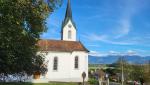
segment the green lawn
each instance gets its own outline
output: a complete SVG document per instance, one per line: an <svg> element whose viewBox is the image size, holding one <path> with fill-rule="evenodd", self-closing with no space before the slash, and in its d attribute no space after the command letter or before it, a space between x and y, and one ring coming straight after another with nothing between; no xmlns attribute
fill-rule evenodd
<svg viewBox="0 0 150 85"><path fill-rule="evenodd" d="M78 85L80 84L74 83L0 83L0 85Z"/></svg>

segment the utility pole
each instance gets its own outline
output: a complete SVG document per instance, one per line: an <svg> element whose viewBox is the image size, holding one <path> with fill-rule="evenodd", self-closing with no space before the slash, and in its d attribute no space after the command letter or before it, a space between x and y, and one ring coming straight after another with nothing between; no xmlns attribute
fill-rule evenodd
<svg viewBox="0 0 150 85"><path fill-rule="evenodd" d="M122 81L121 79L122 82L122 85L124 85L124 77L123 64L123 55L121 58L121 71L122 69L121 75L122 79L121 77Z"/></svg>

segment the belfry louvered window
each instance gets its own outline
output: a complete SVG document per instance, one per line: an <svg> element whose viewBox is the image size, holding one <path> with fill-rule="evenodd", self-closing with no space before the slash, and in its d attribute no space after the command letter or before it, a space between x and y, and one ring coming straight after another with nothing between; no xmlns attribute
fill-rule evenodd
<svg viewBox="0 0 150 85"><path fill-rule="evenodd" d="M68 34L68 39L71 39L72 35L71 37L71 31L69 29Z"/></svg>
<svg viewBox="0 0 150 85"><path fill-rule="evenodd" d="M54 57L53 64L53 70L58 70L58 57Z"/></svg>
<svg viewBox="0 0 150 85"><path fill-rule="evenodd" d="M76 56L74 61L75 63L74 64L74 68L77 69L78 69L79 65L79 60L78 56Z"/></svg>

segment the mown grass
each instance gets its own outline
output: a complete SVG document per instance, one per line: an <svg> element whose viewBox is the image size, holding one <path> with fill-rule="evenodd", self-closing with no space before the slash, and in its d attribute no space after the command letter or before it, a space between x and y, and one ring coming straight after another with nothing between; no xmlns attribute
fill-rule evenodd
<svg viewBox="0 0 150 85"><path fill-rule="evenodd" d="M78 85L80 84L74 83L0 83L0 85Z"/></svg>

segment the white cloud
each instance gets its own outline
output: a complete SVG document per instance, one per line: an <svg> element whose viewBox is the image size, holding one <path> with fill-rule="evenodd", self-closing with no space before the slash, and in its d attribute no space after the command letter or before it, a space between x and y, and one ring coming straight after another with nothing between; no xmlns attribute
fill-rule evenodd
<svg viewBox="0 0 150 85"><path fill-rule="evenodd" d="M126 42L120 41L116 41L112 40L110 36L106 35L98 35L93 33L93 34L82 35L82 37L88 40L93 41L100 41L106 43L120 45L131 45L135 43L133 43L128 41Z"/></svg>
<svg viewBox="0 0 150 85"><path fill-rule="evenodd" d="M119 21L118 19L115 20L118 20L117 26L110 28L112 29L112 33L99 35L94 33L92 34L88 34L88 37L86 34L84 37L89 40L95 41L99 41L112 44L121 45L131 45L139 43L140 42L136 42L136 40L134 41L129 38L128 40L120 40L118 39L123 39L121 38L126 36L131 32L132 28L132 21L131 21L133 16L140 11L142 7L141 4L139 7L140 2L139 2L135 0L129 0L125 1L121 1L124 3L124 7L123 5L120 12L122 13L119 15L120 17ZM94 18L96 17L100 17L102 16L95 15Z"/></svg>
<svg viewBox="0 0 150 85"><path fill-rule="evenodd" d="M122 13L119 21L119 26L118 24L117 30L113 30L116 31L117 35L115 38L117 38L115 39L123 37L129 34L132 28L132 23L131 25L132 22L131 21L133 16L139 12L140 12L143 7L142 3L141 5L142 2L141 1L133 0L124 0L122 1L125 5L122 7L121 12Z"/></svg>
<svg viewBox="0 0 150 85"><path fill-rule="evenodd" d="M95 51L90 51L89 55L94 56L100 57L101 56L106 56L107 54L101 52Z"/></svg>
<svg viewBox="0 0 150 85"><path fill-rule="evenodd" d="M121 52L113 51L109 51L108 54L111 55L119 55L120 53Z"/></svg>
<svg viewBox="0 0 150 85"><path fill-rule="evenodd" d="M107 35L101 35L91 34L90 37L88 36L90 39L91 40L102 41L106 39L107 37Z"/></svg>
<svg viewBox="0 0 150 85"><path fill-rule="evenodd" d="M109 51L108 54L111 55L119 55L123 56L128 55L132 56L133 55L138 55L138 52L134 50L128 50L123 52L113 51Z"/></svg>
<svg viewBox="0 0 150 85"><path fill-rule="evenodd" d="M148 52L148 50L138 49L133 49L134 51L141 52Z"/></svg>
<svg viewBox="0 0 150 85"><path fill-rule="evenodd" d="M91 44L86 46L93 47L100 47L100 45L97 45Z"/></svg>
<svg viewBox="0 0 150 85"><path fill-rule="evenodd" d="M89 33L91 34L85 34L83 35L82 33L81 37L83 37L83 39L94 41L100 41L106 38L108 36L104 35L97 35L93 33Z"/></svg>
<svg viewBox="0 0 150 85"><path fill-rule="evenodd" d="M114 33L118 34L114 37L117 39L122 37L128 34L129 34L131 25L130 22L130 20L128 19L124 19L126 20L122 20L121 19L120 24L117 29L118 30L114 30L117 31Z"/></svg>
<svg viewBox="0 0 150 85"><path fill-rule="evenodd" d="M89 55L99 57L104 57L109 55L116 56L125 56L130 55L128 56L138 55L144 57L145 56L149 56L142 53L140 52L144 52L144 53L149 51L138 49L129 49L131 50L122 51L124 52L115 51L113 50L104 52L96 51L90 51Z"/></svg>
<svg viewBox="0 0 150 85"><path fill-rule="evenodd" d="M137 52L133 50L128 50L127 53L127 55L137 55Z"/></svg>

